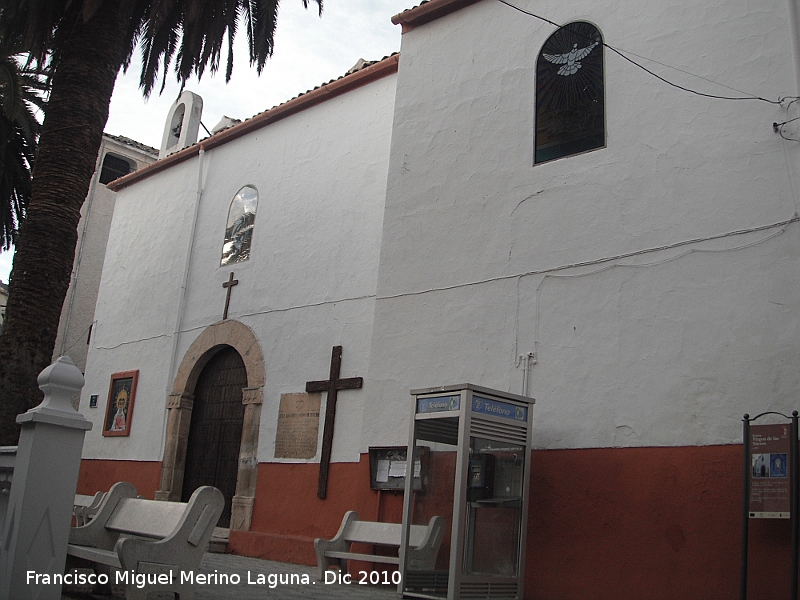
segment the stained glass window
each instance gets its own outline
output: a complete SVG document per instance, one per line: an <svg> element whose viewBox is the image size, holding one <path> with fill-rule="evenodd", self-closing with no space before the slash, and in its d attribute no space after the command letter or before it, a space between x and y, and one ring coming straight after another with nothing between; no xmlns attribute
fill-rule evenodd
<svg viewBox="0 0 800 600"><path fill-rule="evenodd" d="M587 22L573 22L559 29L550 36L543 46L537 60L536 107L535 163L541 163L605 146L604 83L602 38L598 29Z"/></svg>
<svg viewBox="0 0 800 600"><path fill-rule="evenodd" d="M229 208L221 259L221 266L227 265L247 260L249 257L258 201L258 194L255 187L248 185L241 188L234 197Z"/></svg>

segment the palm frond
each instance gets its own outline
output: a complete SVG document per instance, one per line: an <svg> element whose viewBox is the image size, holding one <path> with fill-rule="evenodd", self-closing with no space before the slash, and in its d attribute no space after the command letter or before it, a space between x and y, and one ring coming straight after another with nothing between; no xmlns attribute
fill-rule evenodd
<svg viewBox="0 0 800 600"><path fill-rule="evenodd" d="M0 248L7 250L15 239L19 225L24 217L31 191L31 174L35 157L35 150L41 126L35 112L43 112L46 101L48 75L46 70L29 66L15 55L0 55Z"/></svg>
<svg viewBox="0 0 800 600"><path fill-rule="evenodd" d="M167 72L173 63L176 78L182 85L194 75L199 79L208 71L215 74L222 64L222 53L227 50L225 61L225 81L229 81L232 75L234 39L242 23L247 35L250 63L260 73L273 53L279 0L152 0L140 36L143 64L140 82L144 95L148 96L154 88L160 74L162 78L161 88L163 92ZM306 8L315 2L321 15L323 0L301 0Z"/></svg>
<svg viewBox="0 0 800 600"><path fill-rule="evenodd" d="M131 15L121 68L127 70L136 45L141 43L142 63L140 85L146 97L150 95L160 78L162 92L171 66L178 81L183 84L194 75L201 79L207 70L215 74L222 64L222 54L226 49L225 78L229 82L233 68L233 42L242 19L248 42L250 63L260 74L273 52L279 0L118 0ZM103 3L116 0L16 0L3 7L0 17L0 41L14 39L27 51L33 64L44 65L51 61L57 64L61 47L78 21L90 19ZM321 16L324 0L300 0L306 9L315 2Z"/></svg>

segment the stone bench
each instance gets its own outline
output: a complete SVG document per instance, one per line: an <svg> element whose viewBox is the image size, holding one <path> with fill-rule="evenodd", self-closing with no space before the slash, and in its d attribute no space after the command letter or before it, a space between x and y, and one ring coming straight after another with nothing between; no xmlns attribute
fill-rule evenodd
<svg viewBox="0 0 800 600"><path fill-rule="evenodd" d="M399 565L399 557L360 553L350 551L351 543L362 543L399 549L401 544L402 524L361 521L357 512L347 511L338 532L331 540L317 538L314 543L319 569L318 578L323 581L326 572L332 565L346 572L348 560ZM409 536L408 567L412 569L434 570L436 558L444 536L445 522L441 516L433 516L428 525L412 525Z"/></svg>
<svg viewBox="0 0 800 600"><path fill-rule="evenodd" d="M76 526L86 525L96 514L106 494L105 492L97 492L94 496L77 494L75 496L73 507L73 514Z"/></svg>
<svg viewBox="0 0 800 600"><path fill-rule="evenodd" d="M114 485L103 500L94 518L85 525L71 528L68 555L112 568L110 585L124 585L127 600L145 600L148 593L155 591L177 592L181 600L193 598L192 581L185 581L181 573L196 572L224 506L224 499L220 491L210 486L199 487L192 495L188 503L157 501L134 497L136 492L131 484L123 482Z"/></svg>

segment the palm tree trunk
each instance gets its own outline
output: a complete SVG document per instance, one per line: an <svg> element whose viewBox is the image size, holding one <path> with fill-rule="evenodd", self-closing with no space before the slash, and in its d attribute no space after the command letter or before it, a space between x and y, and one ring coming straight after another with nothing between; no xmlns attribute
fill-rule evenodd
<svg viewBox="0 0 800 600"><path fill-rule="evenodd" d="M120 6L131 4L120 0L105 0L88 22L78 17L69 40L65 43L52 80L52 89L40 138L33 178L32 194L26 217L20 228L10 283L6 322L0 341L0 445L16 444L18 433L16 416L39 403L43 398L36 381L39 372L51 362L62 306L71 277L81 208L88 191L108 114L108 109L116 77L122 62L130 18Z"/></svg>

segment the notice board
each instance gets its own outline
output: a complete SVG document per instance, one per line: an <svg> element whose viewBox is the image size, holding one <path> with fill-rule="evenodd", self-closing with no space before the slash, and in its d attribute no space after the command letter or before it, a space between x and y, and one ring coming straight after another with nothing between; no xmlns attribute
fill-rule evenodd
<svg viewBox="0 0 800 600"><path fill-rule="evenodd" d="M791 437L791 424L754 425L750 426L750 449L751 461L749 518L791 518L790 491L790 478L791 468L789 464Z"/></svg>
<svg viewBox="0 0 800 600"><path fill-rule="evenodd" d="M403 491L405 486L405 478L407 474L407 447L403 446L396 447L370 447L369 452L371 476L371 490L384 490ZM423 446L418 448L418 457L414 462L413 485L413 491L424 491L427 486L429 469L430 451L428 447Z"/></svg>

